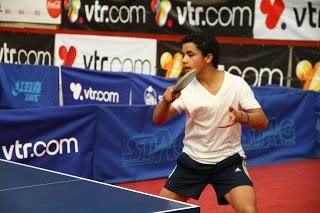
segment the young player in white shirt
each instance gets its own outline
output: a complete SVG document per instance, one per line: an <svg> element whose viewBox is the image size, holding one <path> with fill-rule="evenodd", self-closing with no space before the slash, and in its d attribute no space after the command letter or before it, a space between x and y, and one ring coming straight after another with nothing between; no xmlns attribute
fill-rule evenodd
<svg viewBox="0 0 320 213"><path fill-rule="evenodd" d="M185 73L195 68L198 72L196 78L182 91L180 96L176 96L172 92L173 87L168 87L163 96L163 101L157 105L153 113L153 122L158 125L164 124L176 114L184 111L186 115L186 126L182 152L177 160L177 164L160 193L161 196L181 201L186 201L191 197L197 199L207 184L212 184L216 192L219 205L231 204L236 212L258 212L256 204L255 192L250 178L246 169L245 160L246 156L241 145L241 124L251 128L264 129L268 128L268 120L256 99L250 87L242 78L217 69L219 57L219 46L215 38L204 33L193 33L184 37L182 41L183 64Z"/></svg>

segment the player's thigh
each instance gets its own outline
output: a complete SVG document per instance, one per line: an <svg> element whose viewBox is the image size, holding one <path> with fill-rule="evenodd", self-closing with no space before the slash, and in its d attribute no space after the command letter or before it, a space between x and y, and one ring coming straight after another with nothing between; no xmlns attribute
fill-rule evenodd
<svg viewBox="0 0 320 213"><path fill-rule="evenodd" d="M225 195L226 200L235 208L237 212L257 213L258 211L256 205L256 197L254 189L252 186L242 185L244 186L239 186L234 188L229 192Z"/></svg>
<svg viewBox="0 0 320 213"><path fill-rule="evenodd" d="M184 201L182 202L189 200L187 199L189 198L184 196L171 191L165 188L162 188L161 192L160 190L160 196L163 197L176 200L180 201Z"/></svg>

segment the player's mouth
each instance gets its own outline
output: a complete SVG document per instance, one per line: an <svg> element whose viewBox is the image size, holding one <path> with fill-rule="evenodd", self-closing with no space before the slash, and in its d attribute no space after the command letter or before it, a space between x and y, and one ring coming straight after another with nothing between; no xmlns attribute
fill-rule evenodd
<svg viewBox="0 0 320 213"><path fill-rule="evenodd" d="M189 67L184 67L184 72L187 72L191 70L193 68Z"/></svg>

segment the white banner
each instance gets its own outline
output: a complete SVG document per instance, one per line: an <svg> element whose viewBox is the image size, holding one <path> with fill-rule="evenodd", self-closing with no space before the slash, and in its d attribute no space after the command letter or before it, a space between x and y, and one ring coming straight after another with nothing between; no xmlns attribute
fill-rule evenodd
<svg viewBox="0 0 320 213"><path fill-rule="evenodd" d="M34 23L55 24L61 24L61 8L62 0L0 0L0 21L11 22L23 22Z"/></svg>
<svg viewBox="0 0 320 213"><path fill-rule="evenodd" d="M256 0L255 11L255 18L253 36L257 39L273 39L296 40L301 40L320 41L320 0Z"/></svg>
<svg viewBox="0 0 320 213"><path fill-rule="evenodd" d="M156 50L157 44L155 39L126 38L126 37L97 36L85 35L57 34L55 42L55 65L60 67L60 65L77 67L94 70L121 72L130 72L151 75L156 75Z"/></svg>

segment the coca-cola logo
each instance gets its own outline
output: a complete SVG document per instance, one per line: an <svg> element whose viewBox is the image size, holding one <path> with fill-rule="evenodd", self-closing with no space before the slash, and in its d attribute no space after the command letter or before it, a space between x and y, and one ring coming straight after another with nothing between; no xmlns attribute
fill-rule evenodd
<svg viewBox="0 0 320 213"><path fill-rule="evenodd" d="M61 0L47 0L46 4L47 10L49 14L52 18L57 18L61 13Z"/></svg>

